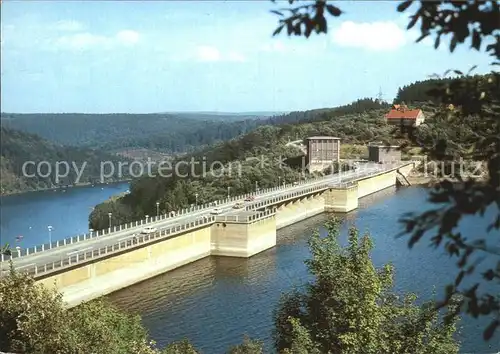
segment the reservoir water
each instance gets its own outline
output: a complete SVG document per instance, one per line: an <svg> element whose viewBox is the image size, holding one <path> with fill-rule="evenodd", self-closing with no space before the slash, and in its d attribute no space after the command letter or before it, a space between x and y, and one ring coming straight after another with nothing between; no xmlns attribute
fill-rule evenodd
<svg viewBox="0 0 500 354"><path fill-rule="evenodd" d="M278 246L248 259L209 257L112 294L109 299L123 309L140 314L153 339L162 347L172 341L187 338L205 354L219 354L227 352L228 346L241 343L244 334L266 341L267 352L271 352L272 312L282 292L304 284L309 278L304 261L308 256L307 238L327 220L328 216L323 214L278 231ZM344 218L344 236L348 226L354 224L363 232L369 231L374 240L375 246L372 255L375 264L379 266L391 261L396 269L396 291L414 292L422 299L430 299L434 290L440 294L444 286L453 280L456 274L454 262L441 252L429 248L425 240L409 251L405 239L395 239L401 227L397 222L402 213L426 206L426 190L419 188L409 188L397 192L392 188L363 199L359 209ZM460 337L463 353L497 353L500 349L500 334L487 343L482 340L482 331L489 322L469 318L461 320L462 332ZM485 220L466 220L460 228L467 235L494 217L491 212L485 216ZM500 289L489 287L490 293L500 293Z"/></svg>
<svg viewBox="0 0 500 354"><path fill-rule="evenodd" d="M278 246L248 259L209 257L112 294L107 298L124 310L140 314L153 339L161 346L184 337L188 338L205 354L223 354L230 345L240 343L244 334L264 340L269 348L271 343L272 313L282 292L304 284L309 278L304 262L309 254L306 243L308 236L326 221L327 215L320 215L278 231ZM377 266L391 261L396 269L396 291L414 291L421 299L429 299L435 290L439 296L444 285L452 281L456 274L455 262L440 251L429 247L426 239L409 251L405 240L393 237L401 230L397 221L404 212L427 208L425 190L417 187L399 190L389 189L363 199L359 209L344 218L344 235L348 225L355 224L362 232L369 231L376 245L371 256ZM0 242L28 247L48 240L48 225L53 226L52 239L56 240L88 231L88 215L94 205L128 189L128 183L110 185L75 188L55 192L51 191L1 197ZM500 349L500 334L488 342L482 341L482 331L488 322L465 317L460 324L461 328L462 353L497 353ZM484 219L464 220L460 230L467 235L481 229L492 219L495 210L489 210ZM489 293L500 293L498 286L488 288ZM17 235L23 235L22 241L16 242Z"/></svg>
<svg viewBox="0 0 500 354"><path fill-rule="evenodd" d="M115 183L117 184L100 185L34 192L16 195L0 197L0 244L8 243L12 246L18 246L24 248L49 242L49 236L48 225L52 226L51 237L53 241L89 232L88 217L94 206L106 200L112 196L126 191L129 187L129 183ZM18 242L18 235L22 237Z"/></svg>

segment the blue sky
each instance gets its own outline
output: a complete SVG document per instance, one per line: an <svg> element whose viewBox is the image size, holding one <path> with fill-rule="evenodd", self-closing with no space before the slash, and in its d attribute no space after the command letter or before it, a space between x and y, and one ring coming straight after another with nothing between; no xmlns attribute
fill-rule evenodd
<svg viewBox="0 0 500 354"><path fill-rule="evenodd" d="M309 39L281 35L273 38L272 33L277 24L277 17L270 10L287 6L287 2L274 4L269 1L147 1L143 2L93 1L45 1L19 2L4 0L1 5L2 61L1 86L2 112L75 112L94 113L117 112L138 113L176 111L216 111L227 112L304 110L345 104L362 97L376 97L380 87L386 100L393 100L398 87L451 68L465 70L476 64L480 73L489 71L489 58L466 47L458 48L452 55L443 49L435 50L430 42L414 43L417 33L405 30L408 19L396 11L397 2L340 2L339 6L346 14L330 20L328 35L314 35Z"/></svg>

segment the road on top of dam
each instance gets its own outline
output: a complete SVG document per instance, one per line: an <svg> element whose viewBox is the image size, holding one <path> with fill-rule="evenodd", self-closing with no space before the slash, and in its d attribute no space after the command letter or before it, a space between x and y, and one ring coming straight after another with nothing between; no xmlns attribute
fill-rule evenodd
<svg viewBox="0 0 500 354"><path fill-rule="evenodd" d="M213 208L202 209L191 213L168 218L157 222L153 222L140 226L131 228L78 242L13 259L14 268L18 269L22 269L26 267L39 266L60 261L69 257L74 256L82 252L87 252L122 242L135 236L145 227L153 227L160 230L182 225L198 220L211 215ZM385 166L373 163L368 163L360 170L350 171L329 175L306 184L295 185L284 189L280 189L257 195L255 202L246 202L246 205L250 206L256 203L287 193L308 188L320 184L327 182L338 184L348 182L354 179L361 178L366 175L384 171ZM233 207L236 201L232 201L219 204L215 207L219 209L221 215L236 215L242 212L242 209L234 209ZM1 270L8 270L9 266L9 262L1 262Z"/></svg>

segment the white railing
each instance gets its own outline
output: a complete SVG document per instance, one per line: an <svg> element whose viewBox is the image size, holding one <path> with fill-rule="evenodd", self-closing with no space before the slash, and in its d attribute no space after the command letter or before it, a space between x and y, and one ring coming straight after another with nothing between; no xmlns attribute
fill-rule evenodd
<svg viewBox="0 0 500 354"><path fill-rule="evenodd" d="M11 255L0 255L0 262L4 262L13 259L47 251L52 249L103 236L107 236L116 232L129 231L136 229L141 229L148 225L185 215L198 211L207 210L213 207L214 203L218 206L235 202L250 196L256 196L289 188L294 184L285 184L277 187L262 189L257 192L253 192L231 197L225 199L193 206L188 208L184 208L176 211L172 217L171 212L148 218L139 220L105 229L91 232L85 234L74 236L61 240L57 240L53 242L17 250L15 249L11 250ZM317 180L318 178L298 182L299 186Z"/></svg>
<svg viewBox="0 0 500 354"><path fill-rule="evenodd" d="M245 223L250 223L255 221L261 219L265 218L271 215L274 215L276 211L274 209L272 210L270 209L268 210L256 212L254 214L250 215L224 215L216 216L215 221L215 222L219 223L222 222Z"/></svg>
<svg viewBox="0 0 500 354"><path fill-rule="evenodd" d="M21 271L35 276L48 273L73 266L113 255L143 245L149 244L156 240L167 239L190 230L198 228L201 226L210 224L215 222L215 216L203 217L195 221L161 230L153 234L143 234L136 236L132 236L128 239L120 242L97 249L75 254L71 256L67 256L57 261L39 265L24 266ZM0 276L7 274L10 270L1 270Z"/></svg>
<svg viewBox="0 0 500 354"><path fill-rule="evenodd" d="M53 242L17 250L13 249L10 256L2 254L0 257L0 262L8 261L11 259L22 257L64 246L91 239L104 236L107 236L116 232L137 230L141 229L148 225L185 215L198 211L207 210L213 207L213 205L221 205L233 202L233 201L240 200L252 195L257 195L256 191L242 195L232 197L212 202L197 205L175 211L172 217L171 212L167 213L145 219L143 219L101 230L95 231L80 235L69 237L62 240L58 240Z"/></svg>

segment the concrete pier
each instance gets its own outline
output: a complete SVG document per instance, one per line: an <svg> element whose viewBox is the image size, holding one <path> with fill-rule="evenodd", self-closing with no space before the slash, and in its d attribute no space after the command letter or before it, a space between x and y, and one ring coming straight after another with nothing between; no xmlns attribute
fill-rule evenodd
<svg viewBox="0 0 500 354"><path fill-rule="evenodd" d="M344 186L341 187L333 188L325 192L325 211L330 212L345 213L349 212L358 208L358 184L352 184Z"/></svg>
<svg viewBox="0 0 500 354"><path fill-rule="evenodd" d="M236 219L226 216L217 218L215 223L211 227L211 255L220 256L243 257L247 258L275 246L276 244L276 215L274 210L270 210L260 213L251 213L240 215Z"/></svg>

